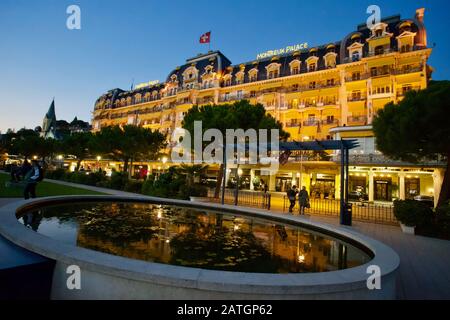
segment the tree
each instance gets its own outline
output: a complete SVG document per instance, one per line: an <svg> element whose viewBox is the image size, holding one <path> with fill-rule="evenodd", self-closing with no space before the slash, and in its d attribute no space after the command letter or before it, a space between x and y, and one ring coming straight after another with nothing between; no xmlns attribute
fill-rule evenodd
<svg viewBox="0 0 450 320"><path fill-rule="evenodd" d="M439 197L438 206L442 205L446 200L450 199L450 103L450 81L430 82L428 89L417 92L409 92L401 102L397 104L391 103L377 113L373 122L373 129L375 134L378 150L390 158L416 163L429 159L436 159L439 155L446 158L447 167Z"/></svg>
<svg viewBox="0 0 450 320"><path fill-rule="evenodd" d="M92 133L88 132L78 132L70 135L66 135L61 142L60 146L60 151L66 154L76 156L77 160L76 171L80 169L81 162L91 155L91 151L93 142L93 137Z"/></svg>
<svg viewBox="0 0 450 320"><path fill-rule="evenodd" d="M201 121L203 133L209 129L218 129L225 138L227 129L241 129L245 130L252 129L279 129L280 139L285 140L289 137L288 133L282 130L282 124L275 119L270 115L266 114L264 106L260 104L252 105L248 100L243 100L230 104L200 106L195 106L190 109L183 120L183 128L191 133L191 137L194 138L194 121ZM223 164L221 164L220 169L218 173L215 193L215 197L218 198L223 177Z"/></svg>
<svg viewBox="0 0 450 320"><path fill-rule="evenodd" d="M103 154L109 155L113 158L124 162L124 171L128 172L129 163L134 161L155 159L158 155L160 150L166 145L166 140L164 135L158 131L154 131L144 128L131 125L124 126L111 126L102 128L100 132L96 133L94 136L93 146L95 150Z"/></svg>

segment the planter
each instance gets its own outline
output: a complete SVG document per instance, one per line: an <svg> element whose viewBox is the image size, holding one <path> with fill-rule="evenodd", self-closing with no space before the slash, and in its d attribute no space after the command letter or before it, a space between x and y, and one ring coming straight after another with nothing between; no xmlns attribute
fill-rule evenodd
<svg viewBox="0 0 450 320"><path fill-rule="evenodd" d="M190 201L193 202L209 202L209 198L207 197L196 197L190 196Z"/></svg>
<svg viewBox="0 0 450 320"><path fill-rule="evenodd" d="M401 223L400 224L401 228L403 233L408 234L415 235L415 226L407 226Z"/></svg>

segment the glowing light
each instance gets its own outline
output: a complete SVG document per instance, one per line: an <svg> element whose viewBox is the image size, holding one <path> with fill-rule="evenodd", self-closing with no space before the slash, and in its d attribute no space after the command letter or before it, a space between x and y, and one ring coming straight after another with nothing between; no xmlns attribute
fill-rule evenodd
<svg viewBox="0 0 450 320"><path fill-rule="evenodd" d="M167 157L163 157L162 160L163 164L165 164L168 160L168 158Z"/></svg>
<svg viewBox="0 0 450 320"><path fill-rule="evenodd" d="M57 159L58 157L58 160L62 160L63 158L63 156L62 155L58 155Z"/></svg>
<svg viewBox="0 0 450 320"><path fill-rule="evenodd" d="M305 259L305 257L302 253L302 255L299 255L298 258L298 262L300 263L304 263Z"/></svg>
<svg viewBox="0 0 450 320"><path fill-rule="evenodd" d="M98 162L99 161L101 160L101 156L97 156L96 158Z"/></svg>
<svg viewBox="0 0 450 320"><path fill-rule="evenodd" d="M238 174L240 177L243 173L243 170L242 169L238 169Z"/></svg>
<svg viewBox="0 0 450 320"><path fill-rule="evenodd" d="M36 154L34 157L33 155L33 159L36 160L37 158Z"/></svg>

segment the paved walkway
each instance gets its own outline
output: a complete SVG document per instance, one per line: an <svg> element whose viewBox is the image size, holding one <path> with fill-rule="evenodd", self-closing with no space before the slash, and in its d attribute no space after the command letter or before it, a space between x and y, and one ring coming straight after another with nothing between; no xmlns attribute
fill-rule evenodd
<svg viewBox="0 0 450 320"><path fill-rule="evenodd" d="M401 263L398 277L397 296L400 299L450 299L450 241L436 239L418 236L414 236L403 234L399 227L393 226L361 222L355 222L351 228L361 233L378 240L392 247L400 255ZM81 185L65 182L49 180L47 181L65 185L78 187L114 195L134 195L136 194L102 188ZM334 217L311 216L306 219L334 225L339 225L338 219ZM0 206L4 205L18 199L5 199L0 198Z"/></svg>

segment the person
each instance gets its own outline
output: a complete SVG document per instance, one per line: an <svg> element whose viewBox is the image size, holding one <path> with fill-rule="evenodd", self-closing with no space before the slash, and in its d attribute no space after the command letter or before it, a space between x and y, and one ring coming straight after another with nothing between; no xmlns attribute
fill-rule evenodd
<svg viewBox="0 0 450 320"><path fill-rule="evenodd" d="M42 181L43 176L42 178L43 173L41 168L37 160L32 160L32 164L31 162L32 167L27 174L24 179L26 183L26 185L24 191L24 196L25 200L29 199L30 197L32 198L36 198L36 187L38 182Z"/></svg>
<svg viewBox="0 0 450 320"><path fill-rule="evenodd" d="M303 186L302 189L299 194L299 199L300 215L304 215L305 213L305 208L309 208L309 196L305 186Z"/></svg>
<svg viewBox="0 0 450 320"><path fill-rule="evenodd" d="M289 213L292 213L295 206L296 196L297 195L296 186L292 186L287 192L287 196L290 202Z"/></svg>

